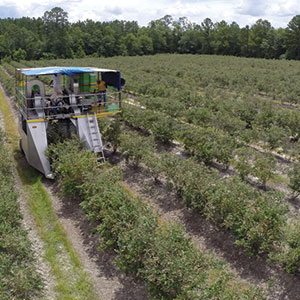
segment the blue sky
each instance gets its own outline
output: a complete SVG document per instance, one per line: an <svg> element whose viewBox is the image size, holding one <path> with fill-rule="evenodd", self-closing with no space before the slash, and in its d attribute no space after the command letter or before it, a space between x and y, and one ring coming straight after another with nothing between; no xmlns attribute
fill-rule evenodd
<svg viewBox="0 0 300 300"><path fill-rule="evenodd" d="M299 0L237 0L233 1L229 0L148 0L141 1L135 0L128 0L124 1L116 0L111 0L107 1L101 0L71 0L67 1L57 0L0 0L0 17L16 17L25 16L36 17L41 16L45 11L50 9L55 6L61 7L68 12L70 21L84 20L88 18L95 20L105 21L117 19L130 20L137 20L140 25L146 25L151 20L157 19L169 14L176 18L183 16L194 22L200 23L203 19L207 17L211 18L214 22L224 20L228 22L235 21L242 26L247 24L252 25L258 18L263 18L268 20L276 27L285 27L292 17L300 13L300 9Z"/></svg>

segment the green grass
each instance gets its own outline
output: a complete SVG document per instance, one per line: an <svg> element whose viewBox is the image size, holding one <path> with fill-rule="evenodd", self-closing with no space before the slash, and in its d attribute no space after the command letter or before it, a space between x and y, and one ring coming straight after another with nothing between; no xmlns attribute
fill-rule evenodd
<svg viewBox="0 0 300 300"><path fill-rule="evenodd" d="M17 171L22 183L22 187L27 197L28 205L31 213L35 221L37 230L42 241L43 241L45 250L45 258L49 263L55 279L55 289L56 295L58 300L93 299L98 299L88 276L85 272L79 258L69 240L52 206L51 200L41 181L41 175L36 171L28 166L22 157L18 148L19 142L19 136L16 124L9 106L2 92L0 95L0 109L3 115L5 128L8 138L8 143L14 155Z"/></svg>
<svg viewBox="0 0 300 300"><path fill-rule="evenodd" d="M281 174L275 174L271 180L268 181L274 184L283 184L287 186L289 185L290 181L288 177Z"/></svg>

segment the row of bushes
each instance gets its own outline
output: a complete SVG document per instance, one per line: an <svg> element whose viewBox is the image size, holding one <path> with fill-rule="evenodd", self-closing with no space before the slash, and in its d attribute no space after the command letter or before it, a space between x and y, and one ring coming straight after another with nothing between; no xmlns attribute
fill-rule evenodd
<svg viewBox="0 0 300 300"><path fill-rule="evenodd" d="M15 93L15 82L13 78L5 72L5 71L1 65L0 68L0 81L5 91L8 95L13 96Z"/></svg>
<svg viewBox="0 0 300 300"><path fill-rule="evenodd" d="M6 62L2 63L2 65L3 67L9 75L13 77L15 76L16 69L13 65Z"/></svg>
<svg viewBox="0 0 300 300"><path fill-rule="evenodd" d="M182 78L178 79L174 74L164 74L168 76L168 80L178 82L180 89L166 86L166 94L164 98L158 98L152 95L151 97L140 97L139 100L149 108L162 111L174 117L181 117L188 122L205 127L214 127L229 134L247 142L255 142L264 141L271 148L284 147L284 151L288 151L295 156L299 155L299 148L295 142L299 137L299 115L296 111L274 108L271 103L267 104L262 100L259 100L223 92L220 96L220 90L213 88L207 88L202 96L197 90L192 90L189 82L182 84ZM25 63L28 67L48 65L44 60L38 62L11 62L11 64L4 63L3 65L10 74L14 76L12 65L16 67L23 67ZM288 136L293 136L291 143Z"/></svg>
<svg viewBox="0 0 300 300"><path fill-rule="evenodd" d="M258 290L234 277L223 262L217 259L210 254L197 250L190 239L186 237L183 230L179 225L161 221L156 213L129 190L122 182L122 172L118 168L105 165L100 168L96 163L96 158L92 153L85 151L79 143L74 140L50 146L48 155L50 156L55 173L58 177L61 189L67 197L80 197L82 207L89 219L97 223L97 230L101 237L101 246L112 248L117 255L116 262L121 269L144 280L149 288L151 295L159 299L262 299L263 295Z"/></svg>
<svg viewBox="0 0 300 300"><path fill-rule="evenodd" d="M161 66L156 64L157 69L153 69L153 64L158 58L153 58L150 66L148 61L139 66L139 73L132 72L132 64L128 65L125 58L122 66L129 85L134 84L133 88L147 94L151 97L140 97L140 101L150 108L163 111L173 116L182 117L187 121L202 126L215 127L248 142L256 142L263 141L271 148L282 147L284 151L293 155L299 155L299 140L297 144L294 139L299 139L299 112L279 108L277 104L275 108L271 101L268 101L244 94L240 87L233 92L217 88L216 83L210 80L210 85L205 84L203 88L199 88L199 81L204 80L202 72L190 65L190 59L196 59L189 57L178 57L177 61L172 61L172 66L166 66L164 61L160 61ZM97 65L102 60L88 59L80 60L60 60L58 64L67 65ZM25 64L30 67L46 66L55 61L32 61L23 63L11 62L14 66L19 67ZM255 83L260 74L253 72L252 76ZM5 67L12 74L11 66L5 63ZM232 72L225 63L221 68L227 68L227 72ZM112 59L107 59L101 62L107 65ZM135 68L142 62L136 59ZM182 68L179 72L177 66L180 62ZM247 88L249 84L248 79L243 88ZM186 76L192 72L193 77ZM224 76L224 69L220 71ZM295 137L290 140L289 135ZM183 64L184 60L189 67ZM210 74L213 79L215 74ZM171 58L165 58L167 62ZM251 66L251 72L255 70ZM208 61L204 58L203 63ZM126 73L129 68L130 72Z"/></svg>
<svg viewBox="0 0 300 300"><path fill-rule="evenodd" d="M160 176L164 176L168 182L172 185L186 204L200 213L213 222L226 229L230 229L235 235L237 244L241 245L250 253L269 253L271 257L280 261L290 273L297 271L300 266L300 240L299 221L294 221L288 224L287 217L287 207L283 202L280 194L273 192L260 192L244 183L238 178L234 176L221 179L216 172L198 163L192 159L182 159L175 155L167 153L160 155L155 154L155 144L152 137L145 137L133 132L126 132L121 135L120 142L120 148L127 160L131 160L136 164L141 162L151 171L155 180Z"/></svg>
<svg viewBox="0 0 300 300"><path fill-rule="evenodd" d="M218 129L211 127L200 127L187 124L177 120L169 116L162 112L144 109L131 105L125 105L123 112L122 117L129 125L142 130L155 136L155 138L163 142L169 142L175 139L180 141L188 152L196 158L204 163L209 164L213 161L218 161L226 168L230 165L234 167L237 173L243 181L249 182L249 176L255 177L258 183L262 184L265 189L268 181L276 178L276 160L272 154L268 153L261 153L247 146L244 146L231 136ZM295 162L290 172L287 174L289 178L289 186L293 191L296 197L300 192L300 166L299 162ZM117 128L119 121L113 123L114 125L108 138L116 140L116 135L120 133Z"/></svg>
<svg viewBox="0 0 300 300"><path fill-rule="evenodd" d="M299 156L299 142L300 116L297 110L283 109L261 100L253 99L238 95L226 97L226 94L218 95L218 92L214 90L207 90L204 95L197 95L192 98L188 96L188 89L186 94L183 98L177 97L170 97L164 98L150 97L147 95L137 97L140 103L150 109L161 111L172 117L180 118L185 121L192 124L203 127L214 127L225 132L230 135L238 138L246 143L261 143L271 149L277 149L293 156Z"/></svg>
<svg viewBox="0 0 300 300"><path fill-rule="evenodd" d="M293 143L299 138L300 124L300 117L297 110L281 109L269 103L259 100L250 99L236 96L232 96L225 100L223 94L221 99L214 91L208 91L205 95L199 96L193 101L184 101L184 99L164 98L157 98L142 96L138 98L140 102L148 108L160 111L177 118L179 117L190 123L204 127L215 127L243 140L247 142L255 142L264 141L271 149L284 146L284 144L289 142L289 136L294 136Z"/></svg>
<svg viewBox="0 0 300 300"><path fill-rule="evenodd" d="M15 183L13 178L12 163L7 154L8 150L4 143L4 134L0 131L0 297L2 300L21 299L31 299L40 294L42 287L42 281L35 268L35 262L32 255L31 245L25 231L21 225L21 216L17 199L17 194L14 187Z"/></svg>
<svg viewBox="0 0 300 300"><path fill-rule="evenodd" d="M248 147L244 147L231 136L218 129L211 127L196 127L181 122L161 112L143 109L130 105L125 105L123 112L122 117L129 125L151 133L159 140L165 142L169 142L175 139L181 142L189 153L200 161L209 164L214 161L221 163L226 169L229 165L233 165L243 180L247 180L247 176L250 175L257 177L260 183L266 186L267 181L275 176L275 171L276 162L271 154L261 154L254 151Z"/></svg>
<svg viewBox="0 0 300 300"><path fill-rule="evenodd" d="M133 90L139 93L151 95L153 97L159 97L168 96L170 99L195 93L200 90L207 88L218 90L221 95L227 91L234 92L241 94L252 95L262 93L272 98L287 100L291 99L293 103L299 100L300 90L298 86L299 76L299 62L262 60L256 59L198 55L173 55L167 54L161 55L137 57L116 57L112 58L96 57L88 57L81 59L66 59L23 62L32 66L66 65L93 66L101 68L120 69L127 81L127 86L129 90Z"/></svg>
<svg viewBox="0 0 300 300"><path fill-rule="evenodd" d="M182 123L171 117L163 113L146 109L142 109L131 105L126 105L123 110L122 117L129 125L149 131L158 139L164 142L169 142L175 139L181 141L189 152L205 162L209 163L215 160L227 166L233 155L233 153L237 146L235 139L215 128L196 128L187 124Z"/></svg>

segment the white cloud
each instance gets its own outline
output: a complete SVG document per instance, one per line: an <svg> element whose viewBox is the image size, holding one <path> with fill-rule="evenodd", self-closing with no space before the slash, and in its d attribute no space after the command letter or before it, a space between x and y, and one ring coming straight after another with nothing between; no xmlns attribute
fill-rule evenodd
<svg viewBox="0 0 300 300"><path fill-rule="evenodd" d="M268 1L254 0L244 0L238 8L237 11L238 12L243 15L255 16L254 17L265 15L264 14L267 10L269 5Z"/></svg>
<svg viewBox="0 0 300 300"><path fill-rule="evenodd" d="M189 19L194 22L200 23L204 18L209 17L215 22L224 19L229 22L235 21L242 26L247 24L251 25L259 18L267 19L276 27L280 26L285 27L294 15L300 14L299 0L238 0L158 0L146 0L142 1L134 0L121 1L117 0L111 0L107 2L91 0L70 0L66 1L60 0L0 0L0 17L15 17L24 16L37 17L42 16L45 11L57 6L61 7L68 12L70 21L90 19L105 21L117 19L130 20L136 20L142 25L146 25L150 21L162 17L167 14L171 15L175 18L185 16Z"/></svg>

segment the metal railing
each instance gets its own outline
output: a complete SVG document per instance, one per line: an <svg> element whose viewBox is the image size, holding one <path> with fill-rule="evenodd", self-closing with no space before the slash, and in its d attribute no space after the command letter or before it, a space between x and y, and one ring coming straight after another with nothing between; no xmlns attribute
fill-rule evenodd
<svg viewBox="0 0 300 300"><path fill-rule="evenodd" d="M74 116L83 115L90 113L95 113L99 114L104 113L115 113L120 111L121 107L121 92L111 92L109 91L105 93L86 93L63 95L48 95L42 96L36 95L32 98L26 97L22 92L17 89L16 96L17 105L24 118L28 120L37 118L56 119L69 118Z"/></svg>

